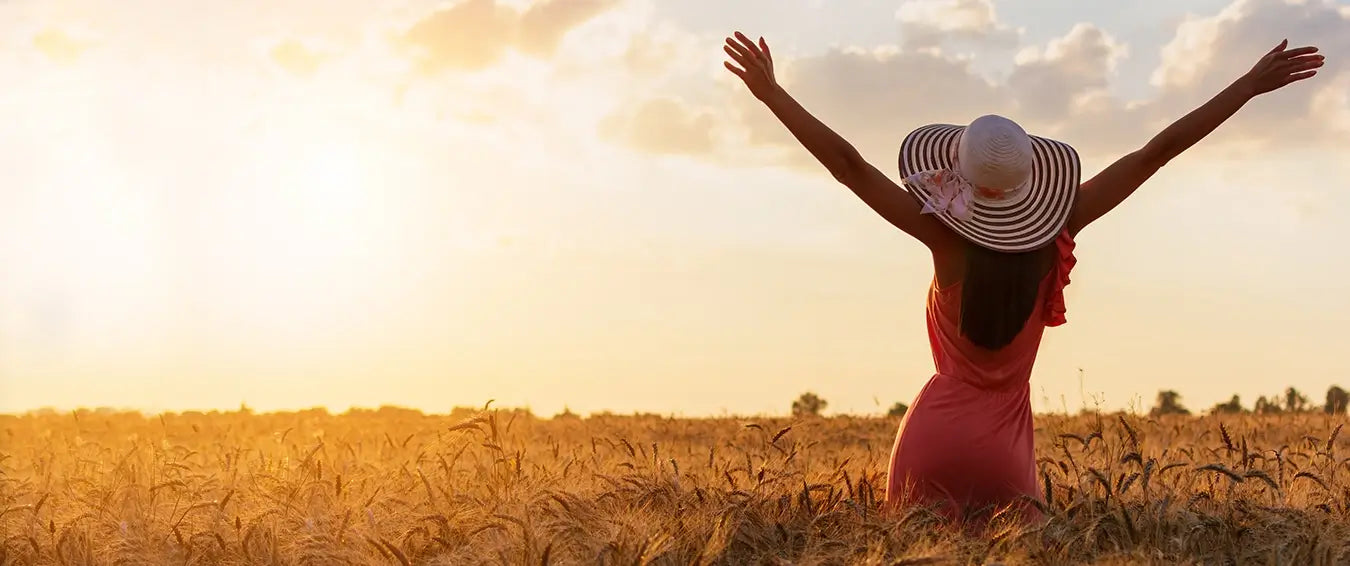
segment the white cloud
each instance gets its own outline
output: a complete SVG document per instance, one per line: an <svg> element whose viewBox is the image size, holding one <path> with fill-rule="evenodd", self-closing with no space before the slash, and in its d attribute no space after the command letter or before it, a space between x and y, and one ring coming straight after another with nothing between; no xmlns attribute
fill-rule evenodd
<svg viewBox="0 0 1350 566"><path fill-rule="evenodd" d="M1318 76L1254 100L1224 128L1225 136L1258 139L1284 147L1315 146L1350 143L1350 138L1324 113L1335 109L1323 92L1350 73L1345 54L1350 53L1350 13L1331 0L1237 0L1213 17L1191 19L1179 27L1176 38L1164 48L1164 60L1154 76L1161 87L1154 109L1156 115L1178 117L1191 108L1200 104L1249 70L1258 59L1286 37L1291 47L1315 44L1327 55L1326 65L1318 70Z"/></svg>
<svg viewBox="0 0 1350 566"><path fill-rule="evenodd" d="M50 28L38 34L33 39L33 44L41 53L54 62L67 65L75 63L83 53L94 45L92 41L84 40L73 37L65 31L61 29Z"/></svg>
<svg viewBox="0 0 1350 566"><path fill-rule="evenodd" d="M293 74L304 77L312 76L327 57L322 53L310 48L298 40L290 39L277 44L270 50L270 56L280 67Z"/></svg>
<svg viewBox="0 0 1350 566"><path fill-rule="evenodd" d="M619 4L619 0L541 0L522 12L519 21L518 41L522 50L537 55L548 56L554 53L565 35L571 30Z"/></svg>
<svg viewBox="0 0 1350 566"><path fill-rule="evenodd" d="M430 74L448 70L480 70L494 65L512 48L537 57L548 58L554 54L563 38L570 30L616 5L618 0L540 0L521 10L489 0L463 0L451 6L435 11L413 25L402 38L403 43L414 50L423 70Z"/></svg>
<svg viewBox="0 0 1350 566"><path fill-rule="evenodd" d="M540 121L567 122L571 131L589 119L590 130L644 151L721 154L746 150L727 146L739 124L749 144L779 148L796 165L814 166L786 131L721 68L720 38L697 34L654 20L651 0L459 0L440 8L428 2L376 9L373 4L346 4L310 18L290 3L252 19L234 4L212 15L221 25L199 34L180 24L202 14L173 3L138 21L95 1L64 14L72 24L57 29L68 38L97 37L97 44L79 54L80 65L141 61L139 71L116 78L106 65L98 80L118 80L230 67L259 75L230 88L266 99L274 96L266 76L274 64L315 82L305 92L377 97L377 90L437 115L519 128L538 126ZM902 44L842 48L795 58L778 52L778 75L798 99L874 158L888 161L906 131L927 122L963 122L985 112L1007 113L1039 133L1063 138L1087 153L1113 154L1136 146L1234 79L1276 40L1271 30L1290 35L1293 44L1318 43L1329 53L1350 53L1349 12L1329 1L1238 0L1213 16L1188 18L1163 50L1163 61L1154 75L1158 95L1143 101L1125 101L1109 94L1115 69L1132 47L1093 24L1078 24L1042 45L1020 45L1020 32L1001 21L991 0L915 0L903 3L895 13L903 34ZM1344 65L1333 56L1318 78L1256 101L1223 130L1225 140L1254 139L1291 145L1345 142L1345 102L1340 86ZM945 44L950 41L1021 47L1006 77L992 83L970 56ZM57 34L45 40L53 52L73 53ZM427 71L472 70L413 78L415 63ZM26 24L30 40L45 29L30 16ZM162 4L141 0L142 10ZM399 54L398 42L415 49Z"/></svg>
<svg viewBox="0 0 1350 566"><path fill-rule="evenodd" d="M994 29L998 24L992 3L986 0L912 0L901 5L896 12L897 20L906 23L919 23L941 31L963 31L984 32Z"/></svg>
<svg viewBox="0 0 1350 566"><path fill-rule="evenodd" d="M1215 45L1221 34L1223 27L1239 23L1249 15L1250 5L1246 0L1237 0L1212 17L1204 17L1188 14L1177 30L1172 40L1161 49L1162 63L1153 73L1149 82L1155 86L1162 88L1183 88L1194 85L1212 58Z"/></svg>
<svg viewBox="0 0 1350 566"><path fill-rule="evenodd" d="M964 123L982 114L995 113L1011 116L1041 135L1070 134L1093 130L1076 130L1075 120L1116 120L1122 105L1106 93L1112 65L1127 52L1125 45L1091 25L1077 25L1065 35L1024 55L1005 82L990 82L975 71L968 57L948 56L932 48L842 49L790 61L791 73L784 78L789 91L810 110L860 148L872 161L889 165L904 135L913 128L932 122ZM778 122L752 98L738 91L733 96L750 132L750 142L792 146L796 143ZM1105 147L1115 150L1110 140L1090 138L1071 140L1091 150ZM808 167L815 167L803 150L788 153ZM1133 127L1133 121L1123 121L1120 127Z"/></svg>
<svg viewBox="0 0 1350 566"><path fill-rule="evenodd" d="M655 153L684 154L705 154L714 150L714 118L710 113L694 110L679 99L671 97L657 97L638 103L632 108L625 108L601 121L600 130L602 136L640 150Z"/></svg>
<svg viewBox="0 0 1350 566"><path fill-rule="evenodd" d="M1155 76L1159 86L1154 96L1141 100L1124 100L1110 93L1118 64L1131 54L1131 46L1093 24L1079 23L1045 44L1022 47L1007 78L993 83L976 73L969 58L949 55L937 45L945 40L1006 30L988 3L972 0L921 0L904 4L897 15L903 23L939 34L930 41L915 41L909 36L903 45L837 48L815 55L777 61L780 79L800 102L879 163L891 163L902 136L912 128L930 122L963 122L985 113L1003 113L1024 123L1030 130L1072 143L1087 156L1114 156L1138 146L1233 81L1280 39L1271 30L1290 36L1291 45L1316 44L1332 56L1316 78L1255 100L1205 145L1207 150L1230 148L1243 151L1275 143L1288 148L1350 143L1344 125L1346 109L1341 82L1346 66L1333 54L1350 52L1350 15L1329 1L1239 0L1209 18L1192 18L1180 25ZM725 120L742 120L750 143L794 148L796 141L737 83L726 92L731 99ZM808 154L795 148L785 151L793 164L815 168Z"/></svg>
<svg viewBox="0 0 1350 566"><path fill-rule="evenodd" d="M902 4L896 11L896 19L900 22L904 45L912 48L935 47L947 39L973 40L993 45L1011 46L1018 42L1020 32L999 22L992 0L911 0Z"/></svg>
<svg viewBox="0 0 1350 566"><path fill-rule="evenodd" d="M1106 90L1117 61L1128 54L1128 47L1094 25L1081 23L1074 26L1065 36L1051 40L1044 49L1034 47L1019 57L1019 61L1008 80L1008 85L1019 102L1020 113L1026 119L1054 125L1065 120L1075 119L1079 111L1078 102L1086 98L1101 103L1100 93Z"/></svg>
<svg viewBox="0 0 1350 566"><path fill-rule="evenodd" d="M1042 49L1036 46L1029 47L1027 51L1019 54L1019 64L1024 65L1040 61L1053 62L1066 62L1069 66L1068 71L1086 74L1104 79L1107 74L1114 71L1119 60L1129 55L1129 47L1092 23L1077 23L1065 36L1053 39Z"/></svg>
<svg viewBox="0 0 1350 566"><path fill-rule="evenodd" d="M1340 77L1325 84L1312 95L1310 103L1310 112L1324 121L1326 127L1350 139L1350 73L1343 73Z"/></svg>

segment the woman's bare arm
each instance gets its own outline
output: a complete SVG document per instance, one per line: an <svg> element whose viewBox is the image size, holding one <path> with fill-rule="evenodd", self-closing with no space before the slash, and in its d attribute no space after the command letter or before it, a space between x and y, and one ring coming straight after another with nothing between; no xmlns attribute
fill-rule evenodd
<svg viewBox="0 0 1350 566"><path fill-rule="evenodd" d="M856 148L810 113L778 84L773 74L771 53L766 42L761 37L757 45L738 31L735 40L728 38L724 49L737 65L727 62L725 67L743 80L751 93L765 105L806 149L842 184L848 187L867 205L889 222L932 248L939 242L945 241L947 231L935 220L922 215L920 204L882 172L867 162Z"/></svg>
<svg viewBox="0 0 1350 566"><path fill-rule="evenodd" d="M1264 56L1249 72L1204 104L1170 125L1141 148L1126 155L1081 185L1069 224L1070 234L1076 234L1083 228L1116 207L1163 166L1212 132L1254 97L1315 75L1324 60L1315 46L1286 50L1287 39Z"/></svg>
<svg viewBox="0 0 1350 566"><path fill-rule="evenodd" d="M887 176L865 160L856 148L813 116L786 92L779 88L762 100L803 146L824 165L837 181L847 187L867 205L883 218L900 229L932 247L933 240L946 233L938 224L921 215L921 205Z"/></svg>

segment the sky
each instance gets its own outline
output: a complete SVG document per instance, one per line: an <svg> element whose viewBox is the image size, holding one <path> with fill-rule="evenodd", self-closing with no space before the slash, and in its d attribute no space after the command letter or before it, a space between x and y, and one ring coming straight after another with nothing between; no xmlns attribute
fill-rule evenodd
<svg viewBox="0 0 1350 566"><path fill-rule="evenodd" d="M544 414L636 411L678 415L781 414L808 389L828 400L827 413L876 413L913 398L933 372L922 312L933 265L924 247L878 217L822 169L723 67L722 40L736 29L769 41L784 88L894 178L898 143L913 127L998 113L1078 148L1090 176L1219 91L1282 39L1320 46L1328 62L1316 78L1258 98L1199 145L1167 166L1123 205L1079 235L1065 325L1047 331L1031 383L1035 410L1147 409L1159 389L1175 389L1192 409L1205 409L1238 393L1246 404L1294 385L1318 401L1330 385L1350 386L1350 358L1338 355L1350 316L1350 222L1350 1L1210 0L1135 3L1057 0L407 0L181 1L11 0L0 3L0 188L0 412L104 406L148 410L405 406L435 412L494 401Z"/></svg>

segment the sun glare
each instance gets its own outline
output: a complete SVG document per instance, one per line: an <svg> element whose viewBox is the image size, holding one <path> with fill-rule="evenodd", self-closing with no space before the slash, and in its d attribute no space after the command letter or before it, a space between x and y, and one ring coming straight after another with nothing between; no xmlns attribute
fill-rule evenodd
<svg viewBox="0 0 1350 566"><path fill-rule="evenodd" d="M339 236L354 226L368 203L370 186L367 168L358 144L351 140L316 140L300 147L289 163L281 163L283 189L297 207L308 211L303 217L309 221L309 226L318 228L321 236L330 237Z"/></svg>
<svg viewBox="0 0 1350 566"><path fill-rule="evenodd" d="M287 241L272 243L288 245L293 251L309 256L324 256L360 245L373 221L371 164L367 156L373 148L366 147L353 127L316 118L307 120L285 120L261 134L247 167L255 172L258 185L251 189L262 191L254 202L267 208L257 211L276 223L271 226Z"/></svg>
<svg viewBox="0 0 1350 566"><path fill-rule="evenodd" d="M250 151L239 157L239 167L225 183L227 209L218 211L225 229L212 232L213 248L222 252L218 257L218 272L228 275L226 281L215 282L220 299L234 305L244 319L269 321L269 327L282 326L300 332L347 309L343 307L378 291L380 269L374 268L388 252L387 214L380 202L378 184L388 182L388 171L377 170L378 159L371 157L380 149L364 141L357 125L321 113L280 112L249 140Z"/></svg>

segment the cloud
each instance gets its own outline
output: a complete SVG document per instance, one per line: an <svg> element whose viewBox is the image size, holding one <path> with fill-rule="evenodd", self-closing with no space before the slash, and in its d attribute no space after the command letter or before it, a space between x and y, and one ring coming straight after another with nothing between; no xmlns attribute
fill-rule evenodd
<svg viewBox="0 0 1350 566"><path fill-rule="evenodd" d="M1018 44L1021 35L1020 31L1000 23L992 0L912 0L901 5L896 12L896 18L900 24L905 47L916 49L938 46L946 40L969 40L992 46L1012 47Z"/></svg>
<svg viewBox="0 0 1350 566"><path fill-rule="evenodd" d="M618 0L545 0L535 4L520 15L517 42L522 51L536 56L545 57L552 55L564 35L573 28L586 22L616 5Z"/></svg>
<svg viewBox="0 0 1350 566"><path fill-rule="evenodd" d="M1350 139L1350 73L1343 73L1336 79L1328 82L1311 97L1310 109L1312 114L1323 120L1326 127Z"/></svg>
<svg viewBox="0 0 1350 566"><path fill-rule="evenodd" d="M930 41L908 38L903 45L871 49L835 48L820 54L778 61L780 79L799 102L860 148L873 162L890 165L905 133L930 122L964 123L984 113L1005 114L1023 123L1030 131L1069 142L1087 157L1110 158L1139 146L1245 73L1260 56L1281 39L1269 30L1289 35L1292 45L1316 44L1329 54L1350 53L1350 11L1325 0L1238 0L1213 16L1184 21L1163 51L1154 94L1145 100L1124 100L1109 91L1118 63L1131 54L1131 47L1095 25L1080 23L1045 44L1024 47L1017 54L1006 77L993 83L979 75L968 58L947 56ZM1277 144L1288 149L1350 143L1350 99L1344 91L1350 80L1345 64L1332 54L1318 77L1254 101L1205 146L1247 149ZM920 0L905 4L898 15L904 24L943 32L938 39L1005 32L988 3L972 0ZM740 122L750 144L791 147L798 144L773 117L737 83L721 119ZM791 150L791 164L815 167L806 151Z"/></svg>
<svg viewBox="0 0 1350 566"><path fill-rule="evenodd" d="M711 65L720 64L722 54L720 50L721 38L698 36L672 26L656 24L631 35L622 55L624 70L627 75L646 78L676 76L681 80L690 81L706 77Z"/></svg>
<svg viewBox="0 0 1350 566"><path fill-rule="evenodd" d="M1011 111L1011 101L1001 95L999 87L976 74L966 60L944 56L931 50L905 51L891 48L869 51L852 48L834 48L820 55L776 61L777 74L798 101L865 152L873 150L869 157L891 160L905 132L932 121L961 121L982 113ZM711 123L740 124L744 146L775 148L784 164L814 172L821 168L762 104L747 93L738 80L728 74L723 80L733 88L722 92L721 104L709 104L700 111ZM661 103L661 110L649 109L643 116L643 128L650 134L687 131L686 115L676 111L670 100ZM644 152L659 151L666 143L635 136L614 136L611 123L607 137L613 141L623 141ZM721 144L726 138L713 136L712 143L678 144L679 152L687 154L699 147L710 153L736 150ZM944 93L941 107L932 106L933 93ZM922 88L915 88L915 76L924 77Z"/></svg>
<svg viewBox="0 0 1350 566"><path fill-rule="evenodd" d="M402 37L401 43L415 51L414 57L424 73L430 74L450 70L481 70L493 65L512 49L540 58L550 58L567 32L615 5L616 0L542 0L531 5L522 12L492 0L464 0L454 5L432 13L414 24Z"/></svg>
<svg viewBox="0 0 1350 566"><path fill-rule="evenodd" d="M1115 63L1128 53L1127 46L1091 24L1077 24L1063 36L1021 52L1006 80L993 83L974 71L970 61L925 48L872 51L837 50L793 62L790 89L801 102L872 157L892 161L904 135L913 128L932 122L965 123L980 115L992 113L1009 115L1037 134L1070 136L1082 133L1076 125L1126 111L1106 92ZM753 132L783 128L762 111L746 124ZM1065 140L1087 146L1112 147L1111 141L1091 137ZM1133 131L1116 133L1137 143L1143 142ZM766 140L764 135L752 133L751 140ZM793 143L779 135L777 142Z"/></svg>
<svg viewBox="0 0 1350 566"><path fill-rule="evenodd" d="M1135 117L1135 112L1122 106L1121 102L1110 95L1108 88L1118 62L1129 54L1128 46L1094 25L1079 22L1065 36L1051 40L1044 48L1035 46L1026 48L1018 54L1014 68L1005 83L1010 96L1017 100L1017 119L1036 126L1042 135L1074 137L1101 135L1102 121L1110 121L1119 116ZM1103 149L1120 150L1112 140L1118 140L1129 143L1140 143L1142 134L1133 120L1128 120L1107 129L1115 134L1111 140L1102 140Z"/></svg>
<svg viewBox="0 0 1350 566"><path fill-rule="evenodd" d="M1044 48L1030 47L1019 53L1016 66L1007 82L1019 100L1022 114L1033 120L1054 121L1066 114L1065 109L1074 109L1076 98L1085 94L1106 89L1112 72L1119 60L1128 54L1128 48L1095 25L1078 23L1063 37L1054 39Z"/></svg>
<svg viewBox="0 0 1350 566"><path fill-rule="evenodd" d="M645 152L661 154L706 154L714 150L714 118L710 113L694 109L675 97L659 97L645 100L631 108L624 108L602 120L599 129L601 137Z"/></svg>
<svg viewBox="0 0 1350 566"><path fill-rule="evenodd" d="M1282 0L1237 0L1216 15L1204 18L1191 17L1180 25L1174 38L1162 49L1163 61L1151 79L1161 90L1156 108L1160 116L1178 115L1199 104L1250 69L1263 54L1287 36L1291 47L1314 44L1328 55L1326 64L1313 79L1255 100L1224 128L1231 135L1246 136L1284 145L1315 145L1350 142L1350 138L1331 117L1350 110L1336 102L1335 86L1350 73L1345 54L1350 52L1350 10L1330 0L1309 0L1295 3Z"/></svg>
<svg viewBox="0 0 1350 566"><path fill-rule="evenodd" d="M449 69L470 70L486 68L500 59L510 45L518 15L510 8L497 5L494 0L466 0L449 8L434 12L411 27L404 36L405 43L421 50L418 57L424 71L435 72Z"/></svg>
<svg viewBox="0 0 1350 566"><path fill-rule="evenodd" d="M1183 88L1193 85L1198 77L1209 63L1211 48L1224 22L1235 22L1243 19L1244 2L1238 1L1226 7L1215 16L1204 18L1189 14L1178 27L1173 39L1161 49L1162 63L1152 74L1150 82L1153 86L1163 88Z"/></svg>
<svg viewBox="0 0 1350 566"><path fill-rule="evenodd" d="M47 29L36 35L33 40L33 46L50 60L58 64L67 65L75 63L86 50L90 48L93 44L74 39L59 29Z"/></svg>
<svg viewBox="0 0 1350 566"><path fill-rule="evenodd" d="M906 132L927 122L968 120L971 116L992 112L1006 112L1010 109L999 88L976 74L966 61L924 51L867 51L837 48L822 55L795 60L790 67L790 89L796 99L858 145L871 148L896 147ZM774 117L749 96L740 96L742 111L747 116L753 141L795 142ZM932 102L939 98L943 103L935 107Z"/></svg>
<svg viewBox="0 0 1350 566"><path fill-rule="evenodd" d="M291 38L278 44L269 52L272 60L287 71L297 76L306 77L313 75L325 58L322 54L312 51L303 44Z"/></svg>

